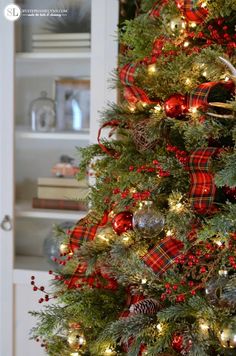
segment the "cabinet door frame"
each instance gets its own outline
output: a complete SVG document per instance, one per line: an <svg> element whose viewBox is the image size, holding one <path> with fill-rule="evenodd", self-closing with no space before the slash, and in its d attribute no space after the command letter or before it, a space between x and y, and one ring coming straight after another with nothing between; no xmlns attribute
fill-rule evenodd
<svg viewBox="0 0 236 356"><path fill-rule="evenodd" d="M108 102L117 102L117 89L111 89L111 84L110 82L112 73L114 70L114 64L117 63L118 49L118 43L117 38L119 14L119 0L92 0L91 26L92 28L91 40L92 46L91 51L92 55L91 60L91 73L90 71L91 80L90 84L91 92L90 123L90 143L97 143L97 135L99 128L100 115L99 112L103 110L107 105Z"/></svg>
<svg viewBox="0 0 236 356"><path fill-rule="evenodd" d="M4 9L10 2L6 0L2 0L0 7L1 14L0 29L0 104L1 111L0 118L0 225L5 216L9 216L11 220L11 224L14 225L13 207L14 195L13 157L14 147L14 23L4 18ZM14 232L13 225L11 230L7 231L1 227L0 230L0 355L13 355L14 336L13 329L13 275L14 251L13 238Z"/></svg>

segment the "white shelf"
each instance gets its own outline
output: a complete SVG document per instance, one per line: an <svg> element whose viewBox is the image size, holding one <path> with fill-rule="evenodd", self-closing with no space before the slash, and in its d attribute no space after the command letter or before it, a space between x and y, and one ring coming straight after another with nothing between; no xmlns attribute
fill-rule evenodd
<svg viewBox="0 0 236 356"><path fill-rule="evenodd" d="M38 61L45 60L55 60L74 59L90 59L91 57L91 52L69 52L71 53L65 52L56 52L50 53L46 52L36 53L32 52L32 53L23 52L21 53L17 53L16 56L16 61L19 62L31 61L40 60Z"/></svg>
<svg viewBox="0 0 236 356"><path fill-rule="evenodd" d="M31 256L26 256L18 255L15 259L15 266L13 276L13 280L15 284L23 284L30 285L31 279L30 277L33 275L36 275L36 282L40 283L40 284L51 279L51 275L49 275L48 271L53 269L51 265L47 262L45 257Z"/></svg>
<svg viewBox="0 0 236 356"><path fill-rule="evenodd" d="M27 218L41 218L46 219L69 220L78 220L84 217L87 213L87 211L62 210L44 209L35 209L30 207L29 203L24 202L16 205L15 214L16 217Z"/></svg>
<svg viewBox="0 0 236 356"><path fill-rule="evenodd" d="M31 139L58 140L82 140L89 141L90 133L89 135L89 130L78 132L33 132L29 130L24 129L20 127L16 127L15 137L18 139Z"/></svg>

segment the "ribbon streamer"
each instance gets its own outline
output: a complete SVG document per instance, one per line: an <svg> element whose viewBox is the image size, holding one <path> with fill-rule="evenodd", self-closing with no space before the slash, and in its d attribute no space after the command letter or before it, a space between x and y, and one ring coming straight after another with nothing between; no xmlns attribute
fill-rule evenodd
<svg viewBox="0 0 236 356"><path fill-rule="evenodd" d="M202 214L208 213L213 204L216 188L214 181L214 175L209 171L210 165L210 158L218 152L218 148L207 147L198 149L192 152L189 158L189 163L190 179L191 183L190 188L190 199L192 207L195 210L199 213Z"/></svg>
<svg viewBox="0 0 236 356"><path fill-rule="evenodd" d="M99 129L97 139L99 145L103 152L114 158L118 158L120 154L114 150L112 149L107 148L104 144L102 144L100 140L102 129L106 127L112 127L113 129L119 126L120 122L117 120L112 120L104 123ZM111 132L109 135L110 138L111 134Z"/></svg>
<svg viewBox="0 0 236 356"><path fill-rule="evenodd" d="M174 261L180 254L182 249L183 249L184 245L182 242L172 237L167 237L161 241L146 253L142 258L143 262L154 271L155 274L159 275L159 276L170 268Z"/></svg>
<svg viewBox="0 0 236 356"><path fill-rule="evenodd" d="M197 23L201 23L205 20L208 15L208 10L204 7L202 6L202 2L198 0L186 0L184 1L183 12L184 16L186 17L188 21L192 21Z"/></svg>
<svg viewBox="0 0 236 356"><path fill-rule="evenodd" d="M233 81L218 81L216 82L211 82L203 83L201 84L190 93L187 98L187 107L190 109L209 106L208 105L209 101L209 96L212 90L213 89L217 89L217 88L221 89L223 88L229 92L233 92L235 86Z"/></svg>

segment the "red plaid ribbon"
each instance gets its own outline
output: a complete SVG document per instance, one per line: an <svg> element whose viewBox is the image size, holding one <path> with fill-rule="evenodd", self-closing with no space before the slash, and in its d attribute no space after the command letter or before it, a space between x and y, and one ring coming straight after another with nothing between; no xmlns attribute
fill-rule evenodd
<svg viewBox="0 0 236 356"><path fill-rule="evenodd" d="M110 132L109 137L111 136L115 128L119 126L119 121L117 120L111 120L106 122L100 127L98 132L97 139L99 145L103 152L114 158L118 158L119 157L119 153L112 149L107 148L104 144L102 144L100 140L102 129L106 127L112 127L112 131Z"/></svg>
<svg viewBox="0 0 236 356"><path fill-rule="evenodd" d="M149 13L149 16L154 19L159 17L160 15L160 13L165 4L169 3L168 2L168 0L164 0L162 1L157 1L153 6Z"/></svg>
<svg viewBox="0 0 236 356"><path fill-rule="evenodd" d="M135 72L139 65L139 63L129 63L125 65L120 69L120 71L119 76L122 84L130 86L134 84L134 78Z"/></svg>
<svg viewBox="0 0 236 356"><path fill-rule="evenodd" d="M156 245L143 256L142 259L146 265L150 267L156 274L160 275L170 268L174 261L179 255L181 250L184 246L182 242L171 237L167 237Z"/></svg>
<svg viewBox="0 0 236 356"><path fill-rule="evenodd" d="M103 226L107 223L108 219L108 213L106 210L101 220L96 224L92 226L89 225L89 214L85 217L79 220L77 223L75 227L70 234L70 247L73 252L80 247L83 242L87 242L93 240L96 234L97 230L99 226Z"/></svg>
<svg viewBox="0 0 236 356"><path fill-rule="evenodd" d="M188 108L196 108L203 107L207 105L208 105L208 97L211 90L217 86L221 86L230 91L234 90L234 83L231 81L219 81L217 82L211 82L203 83L201 84L188 95L187 102Z"/></svg>
<svg viewBox="0 0 236 356"><path fill-rule="evenodd" d="M93 288L101 288L109 290L115 290L118 288L118 284L116 280L110 276L110 275L107 271L105 272L101 269L103 268L98 268L95 272L88 276L86 276L87 266L87 264L83 262L84 263L79 263L71 278L66 284L67 284L69 289L74 288L79 288L84 285L87 285Z"/></svg>
<svg viewBox="0 0 236 356"><path fill-rule="evenodd" d="M206 213L212 206L214 199L216 188L213 174L209 172L210 164L210 158L219 150L216 148L207 147L198 149L192 152L189 158L189 167L191 184L190 189L190 198L193 209L194 209L200 213Z"/></svg>
<svg viewBox="0 0 236 356"><path fill-rule="evenodd" d="M151 103L151 102L148 97L144 90L136 86L125 86L124 89L124 97L128 102L132 103L136 103L141 101L147 103Z"/></svg>
<svg viewBox="0 0 236 356"><path fill-rule="evenodd" d="M140 101L144 102L149 104L152 103L147 95L144 90L134 85L135 81L135 73L138 67L141 65L145 64L145 65L149 64L149 59L147 58L137 63L130 63L123 66L120 70L119 75L121 82L124 86L124 96L127 101L132 103L136 103Z"/></svg>
<svg viewBox="0 0 236 356"><path fill-rule="evenodd" d="M184 15L187 19L187 20L196 22L197 23L202 23L206 18L208 14L208 10L205 8L201 6L201 1L197 0L185 0L183 9Z"/></svg>
<svg viewBox="0 0 236 356"><path fill-rule="evenodd" d="M92 241L94 238L97 231L99 225L89 227L77 225L73 230L70 236L70 246L72 251L74 251L79 248L82 243L85 242Z"/></svg>

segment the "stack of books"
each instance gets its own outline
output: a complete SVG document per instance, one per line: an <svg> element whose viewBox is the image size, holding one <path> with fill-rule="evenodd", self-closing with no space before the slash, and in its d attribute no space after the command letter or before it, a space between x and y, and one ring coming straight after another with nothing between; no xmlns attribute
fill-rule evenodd
<svg viewBox="0 0 236 356"><path fill-rule="evenodd" d="M57 34L52 33L48 34L32 34L32 51L35 52L86 52L90 51L91 45L91 40L90 42L91 37L90 33L73 33Z"/></svg>
<svg viewBox="0 0 236 356"><path fill-rule="evenodd" d="M37 191L37 197L33 198L32 205L33 208L50 209L75 210L87 210L87 206L85 202L85 199L88 194L89 190L86 179L78 181L74 178L43 177L45 178L38 178Z"/></svg>

